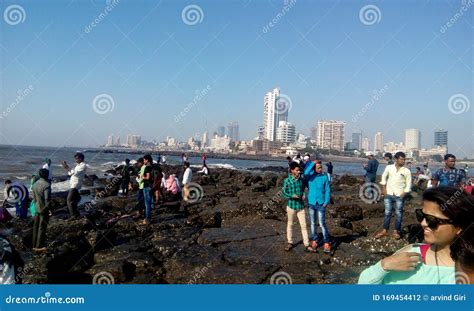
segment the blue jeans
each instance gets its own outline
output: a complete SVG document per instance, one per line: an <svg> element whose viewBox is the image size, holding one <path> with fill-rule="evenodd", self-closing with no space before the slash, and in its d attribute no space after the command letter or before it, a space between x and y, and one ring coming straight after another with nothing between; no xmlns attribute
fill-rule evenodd
<svg viewBox="0 0 474 311"><path fill-rule="evenodd" d="M384 219L384 223L383 225L384 229L389 230L392 213L395 205L396 223L395 227L398 232L401 232L401 229L403 217L404 203L404 199L400 197L392 195L386 195L384 199L385 212Z"/></svg>
<svg viewBox="0 0 474 311"><path fill-rule="evenodd" d="M316 203L315 205L309 204L309 211L310 223L311 235L310 240L317 241L320 245L320 240L317 231L317 220L319 220L319 224L321 228L323 236L323 243L329 243L329 233L326 222L325 216L326 208L321 204Z"/></svg>
<svg viewBox="0 0 474 311"><path fill-rule="evenodd" d="M145 207L145 216L147 221L150 222L151 220L151 206L152 202L151 191L151 187L145 187L143 188L143 192Z"/></svg>

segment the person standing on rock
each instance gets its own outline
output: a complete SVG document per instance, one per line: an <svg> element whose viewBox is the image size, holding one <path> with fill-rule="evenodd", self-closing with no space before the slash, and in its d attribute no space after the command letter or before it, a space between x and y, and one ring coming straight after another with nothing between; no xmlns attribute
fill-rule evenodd
<svg viewBox="0 0 474 311"><path fill-rule="evenodd" d="M391 153L388 152L384 154L384 160L388 161L387 162L387 166L388 165L394 164L393 157Z"/></svg>
<svg viewBox="0 0 474 311"><path fill-rule="evenodd" d="M81 198L79 192L82 186L86 173L87 169L87 165L84 161L84 154L80 153L76 153L74 156L76 165L72 170L65 161L62 162L63 168L67 171L70 178L70 189L68 193L67 200L67 204L70 215L70 218L76 218L80 216L77 207L79 202Z"/></svg>
<svg viewBox="0 0 474 311"><path fill-rule="evenodd" d="M327 162L329 163L326 163L327 168L327 172L329 176L329 180L331 181L333 174L333 170L334 166L333 166L332 162Z"/></svg>
<svg viewBox="0 0 474 311"><path fill-rule="evenodd" d="M315 249L322 244L317 233L317 223L318 221L321 228L323 236L323 248L325 253L330 253L331 249L329 241L329 231L326 222L326 207L329 205L331 196L330 180L327 174L323 172L322 164L315 161L312 161L305 169L304 174L308 189L308 202L310 223L311 235L310 239L311 247Z"/></svg>
<svg viewBox="0 0 474 311"><path fill-rule="evenodd" d="M289 251L294 247L293 232L295 217L297 217L300 224L304 247L306 252L317 252L310 244L307 229L305 208L304 207L304 203L305 197L302 179L300 177L300 168L298 163L292 162L290 165L290 175L283 181L282 193L283 197L288 200L287 207L287 215L288 219L287 224L287 237L288 243L286 249L284 250Z"/></svg>
<svg viewBox="0 0 474 311"><path fill-rule="evenodd" d="M145 218L141 224L145 225L151 223L151 218L152 196L152 190L153 182L152 169L153 161L151 155L148 154L143 157L144 164L142 172L140 176L143 186L143 195L145 207Z"/></svg>
<svg viewBox="0 0 474 311"><path fill-rule="evenodd" d="M384 218L383 230L375 236L378 238L388 235L388 234L392 213L395 207L396 221L395 230L392 236L397 240L401 238L401 232L405 199L406 195L411 191L412 179L410 170L404 167L406 155L402 152L397 152L395 155L395 163L391 165L387 165L382 176L380 184L382 185L382 191L384 198L385 211Z"/></svg>
<svg viewBox="0 0 474 311"><path fill-rule="evenodd" d="M125 159L125 163L121 171L121 183L122 195L126 197L128 196L128 188L130 181L130 161L127 157L127 159Z"/></svg>
<svg viewBox="0 0 474 311"><path fill-rule="evenodd" d="M185 169L182 182L183 188L183 199L186 203L188 201L189 197L189 189L192 178L192 171L190 167L190 163L186 161L185 163L184 161L184 169Z"/></svg>
<svg viewBox="0 0 474 311"><path fill-rule="evenodd" d="M376 180L377 172L379 166L379 162L375 159L373 153L371 152L367 152L368 162L368 163L364 165L364 169L366 170L365 178L365 182L368 187L367 193L368 197L368 201L369 200L373 203L377 203L379 199L379 195L374 189L373 183L374 184Z"/></svg>
<svg viewBox="0 0 474 311"><path fill-rule="evenodd" d="M140 214L143 213L144 209L145 209L144 204L144 199L143 192L144 182L141 178L144 172L145 167L143 158L139 158L136 162L136 166L138 169L138 175L136 179L138 186L137 200L136 209L138 210Z"/></svg>
<svg viewBox="0 0 474 311"><path fill-rule="evenodd" d="M51 184L48 180L49 172L45 169L39 169L39 175L40 179L33 185L32 189L33 199L35 203L36 214L34 219L33 234L33 241L32 245L35 252L42 252L46 251L45 243L46 231L49 220L49 214L51 202Z"/></svg>
<svg viewBox="0 0 474 311"><path fill-rule="evenodd" d="M444 157L445 167L438 170L432 176L432 186L435 187L440 186L444 186L461 187L463 183L466 178L465 170L455 168L456 161L456 157L452 154L446 154Z"/></svg>

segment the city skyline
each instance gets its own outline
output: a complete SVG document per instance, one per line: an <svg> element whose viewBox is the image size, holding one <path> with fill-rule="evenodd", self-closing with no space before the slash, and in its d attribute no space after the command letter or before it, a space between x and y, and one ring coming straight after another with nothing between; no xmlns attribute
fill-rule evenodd
<svg viewBox="0 0 474 311"><path fill-rule="evenodd" d="M98 23L92 23L106 8L104 0L60 2L43 11L40 4L27 1L17 1L26 11L25 21L13 26L2 19L0 134L0 144L95 147L102 144L110 133L124 137L130 133L139 133L145 141L164 141L168 135L184 141L208 128L210 137L216 128L235 121L239 122L239 138L248 140L257 136L257 129L262 123L262 96L277 86L292 104L287 121L296 126L296 132L309 136L319 120L342 120L346 122L344 141L349 141L353 132L361 131L373 140L377 131L383 133L385 141L404 142L404 129L415 128L421 130L421 147L430 148L433 142L432 132L438 128L448 129L450 152L473 158L472 116L472 46L467 39L472 35L472 8L452 26L443 27L461 8L461 1L410 4L410 14L401 6L382 1L376 4L381 13L380 20L373 23L362 19L360 13L366 4L361 2L312 2L296 1L277 22L269 24L285 6L284 1L253 2L231 1L225 4L197 2L204 14L202 21L192 25L181 17L186 3L164 1L160 3L145 2L139 5L119 1ZM5 10L9 3L2 3L0 10ZM424 16L422 24L418 16Z"/></svg>

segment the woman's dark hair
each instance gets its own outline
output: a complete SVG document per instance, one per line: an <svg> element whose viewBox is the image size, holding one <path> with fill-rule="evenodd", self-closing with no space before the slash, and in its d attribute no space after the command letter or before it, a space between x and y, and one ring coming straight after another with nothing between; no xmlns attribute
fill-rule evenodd
<svg viewBox="0 0 474 311"><path fill-rule="evenodd" d="M143 158L144 160L146 159L149 163L153 163L152 156L150 154L146 154Z"/></svg>
<svg viewBox="0 0 474 311"><path fill-rule="evenodd" d="M144 164L142 163L144 163L144 159L143 158L139 158L138 160L137 158L137 162Z"/></svg>
<svg viewBox="0 0 474 311"><path fill-rule="evenodd" d="M384 157L386 157L390 159L392 159L392 154L390 153L386 153L385 152Z"/></svg>
<svg viewBox="0 0 474 311"><path fill-rule="evenodd" d="M450 248L451 252L451 256L454 261L459 263L463 269L470 272L474 272L474 227L472 226L461 232L460 236L455 239Z"/></svg>
<svg viewBox="0 0 474 311"><path fill-rule="evenodd" d="M474 220L474 197L465 193L463 189L447 186L439 186L441 187L428 188L423 194L423 201L427 201L437 203L443 214L453 221L453 225L464 230L470 226Z"/></svg>

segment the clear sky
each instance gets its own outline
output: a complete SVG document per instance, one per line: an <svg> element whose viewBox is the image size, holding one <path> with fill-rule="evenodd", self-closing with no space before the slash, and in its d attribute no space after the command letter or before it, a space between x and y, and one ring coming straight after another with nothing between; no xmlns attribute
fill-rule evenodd
<svg viewBox="0 0 474 311"><path fill-rule="evenodd" d="M26 1L0 1L3 18L0 22L0 144L64 146L97 146L105 143L109 134L120 134L123 142L127 134L141 134L145 140L162 140L168 135L182 140L203 132L206 126L211 131L232 121L239 121L241 138L250 139L256 136L256 128L263 122L263 98L266 92L277 86L293 103L288 115L299 131L309 136L311 127L321 118L347 121L346 139L354 130L360 130L372 140L376 131L382 131L386 141L404 141L404 128L419 128L422 132L422 147L431 147L435 127L449 130L450 150L460 157L473 157L473 79L474 4L467 0L437 1L345 1L262 0L208 1L83 0ZM374 91L385 89L384 93L374 100ZM18 91L25 95L18 101Z"/></svg>

